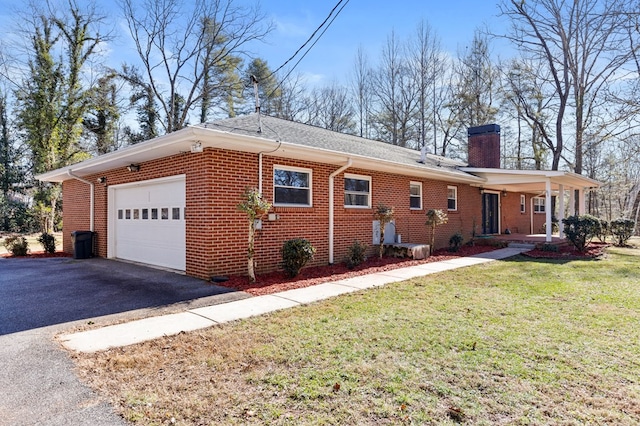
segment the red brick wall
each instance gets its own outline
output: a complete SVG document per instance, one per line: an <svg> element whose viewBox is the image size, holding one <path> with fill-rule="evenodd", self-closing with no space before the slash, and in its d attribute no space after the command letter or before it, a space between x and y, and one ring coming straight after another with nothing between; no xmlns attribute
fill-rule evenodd
<svg viewBox="0 0 640 426"><path fill-rule="evenodd" d="M222 150L206 149L204 153L196 154L187 153L143 163L139 172L130 172L123 167L84 178L93 182L103 175L107 180L106 185L95 183L95 226L98 256L107 256L107 202L108 186L182 174L186 174L186 269L188 274L206 279L212 275L245 274L248 227L246 216L237 209L245 187L258 187L258 155ZM432 208L447 210L447 182L423 180L423 210L409 209L409 182L419 180L403 176L350 168L345 172L371 176L372 209L350 209L344 207L343 173L335 177L335 229L334 234L335 262L341 262L347 254L347 248L357 239L367 244L372 252L372 226L374 208L381 202L395 209L397 233L401 234L403 242L428 243L429 236L425 221L425 212ZM273 202L273 164L312 169L313 207L275 207L271 210L279 216L279 220L271 221L264 217L262 230L258 231L256 241L257 272L261 273L278 268L281 260L280 249L284 241L293 238L308 238L317 250L313 265L328 264L328 175L341 166L291 160L265 156L263 160L263 193L268 201ZM478 189L458 183L458 212L448 212L449 222L437 228L436 247L447 247L450 236L457 232L461 232L466 241L470 238L474 223L479 226L481 222L481 197ZM64 250L70 252L71 248L70 231L89 228L89 186L81 182L71 180L64 183Z"/></svg>
<svg viewBox="0 0 640 426"><path fill-rule="evenodd" d="M532 211L531 194L508 193L506 197L501 196L501 232L508 228L510 229L512 233L529 234L544 233L543 227L545 222L546 217L544 213L533 213L533 230L531 230L531 215ZM520 196L525 194L525 213L520 213Z"/></svg>
<svg viewBox="0 0 640 426"><path fill-rule="evenodd" d="M485 168L500 168L500 133L483 133L485 134L471 135L468 139L468 163L470 167Z"/></svg>

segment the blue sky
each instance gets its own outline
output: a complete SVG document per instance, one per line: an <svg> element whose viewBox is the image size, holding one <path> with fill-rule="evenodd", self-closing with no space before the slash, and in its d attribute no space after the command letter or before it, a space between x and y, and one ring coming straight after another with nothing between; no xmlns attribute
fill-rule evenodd
<svg viewBox="0 0 640 426"><path fill-rule="evenodd" d="M505 19L498 17L497 0L448 0L443 1L421 0L349 0L347 5L320 40L295 70L308 78L310 84L324 84L333 81L346 82L353 67L354 59L358 47L362 46L372 62L377 59L386 40L393 30L401 41L414 33L419 22L423 19L430 24L440 38L444 50L454 57L457 51L468 45L476 28L487 25L497 32L505 31ZM299 0L261 0L262 11L275 23L275 29L268 37L266 42L255 45L252 50L255 55L266 60L272 69L277 68L294 53L326 17L338 0L303 1ZM103 3L98 1L99 8L107 12L120 37L110 45L109 65L117 67L129 58L135 61L134 52L121 21L121 14L115 2ZM10 32L18 20L14 10L26 9L26 5L10 0L0 0L0 25ZM252 0L234 0L235 2L251 4ZM6 31L4 37L5 44L10 36ZM495 55L501 53L494 48Z"/></svg>
<svg viewBox="0 0 640 426"><path fill-rule="evenodd" d="M351 0L321 39L295 70L314 77L321 81L344 80L347 74L351 71L358 46L362 45L371 60L375 61L392 29L401 40L414 33L419 22L423 19L430 24L440 38L444 50L455 56L458 49L464 49L472 39L475 28L486 25L498 32L504 31L505 19L498 16L497 0L450 0L446 1L414 0ZM276 30L269 36L270 43L258 46L256 53L267 60L271 68L276 68L294 52L326 17L338 0L315 1L262 0L262 9L276 23Z"/></svg>

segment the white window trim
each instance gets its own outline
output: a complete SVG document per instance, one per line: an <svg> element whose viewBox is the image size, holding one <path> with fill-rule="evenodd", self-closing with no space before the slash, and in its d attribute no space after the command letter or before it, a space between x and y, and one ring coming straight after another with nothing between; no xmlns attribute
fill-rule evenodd
<svg viewBox="0 0 640 426"><path fill-rule="evenodd" d="M545 214L546 212L546 199L543 197L533 197L533 212L536 214ZM540 207L538 206L544 206L544 210L540 211L539 208L537 210L536 207ZM537 200L541 200L541 202L537 202Z"/></svg>
<svg viewBox="0 0 640 426"><path fill-rule="evenodd" d="M418 186L419 188L419 195L416 197L419 197L420 205L419 207L411 207L411 202L410 205L410 210L422 210L423 208L423 198L422 191L423 187L422 186L422 182L410 181L410 193L409 195L410 199L417 196L411 195L411 186Z"/></svg>
<svg viewBox="0 0 640 426"><path fill-rule="evenodd" d="M272 181L273 183L273 194L274 206L283 207L300 207L305 208L313 206L313 178L312 169L290 166L278 165L274 164L273 167ZM309 204L283 203L279 203L275 202L276 198L275 194L276 190L276 187L282 187L275 184L275 170L295 171L294 172L308 173L309 177ZM296 187L294 187L300 189L302 188Z"/></svg>
<svg viewBox="0 0 640 426"><path fill-rule="evenodd" d="M369 189L367 202L367 206L357 205L344 205L345 208L362 209L371 209L372 191L372 181L371 176L352 174L345 173L343 180L343 190L344 188L344 179L352 179L365 180L369 182ZM363 195L363 192L347 191L345 189L344 194L350 193L354 193L359 195Z"/></svg>
<svg viewBox="0 0 640 426"><path fill-rule="evenodd" d="M447 210L450 211L458 211L458 187L456 186L448 185L447 188ZM455 208L453 209L449 209L448 205L449 203L449 195L448 193L450 189L453 189L455 192Z"/></svg>
<svg viewBox="0 0 640 426"><path fill-rule="evenodd" d="M526 213L526 196L523 194L521 194L520 197L520 212L522 213Z"/></svg>

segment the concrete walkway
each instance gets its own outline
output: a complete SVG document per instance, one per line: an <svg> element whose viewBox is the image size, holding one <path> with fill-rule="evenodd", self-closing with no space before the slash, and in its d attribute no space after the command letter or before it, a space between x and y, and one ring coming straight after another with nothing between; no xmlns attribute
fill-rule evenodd
<svg viewBox="0 0 640 426"><path fill-rule="evenodd" d="M94 352L133 344L161 337L199 329L314 302L344 294L384 285L434 273L505 259L529 250L529 248L518 247L501 249L468 257L463 257L439 262L435 262L350 278L303 288L286 291L269 295L258 296L216 305L197 308L178 313L148 318L86 331L61 335L60 339L63 345L69 349L81 352Z"/></svg>

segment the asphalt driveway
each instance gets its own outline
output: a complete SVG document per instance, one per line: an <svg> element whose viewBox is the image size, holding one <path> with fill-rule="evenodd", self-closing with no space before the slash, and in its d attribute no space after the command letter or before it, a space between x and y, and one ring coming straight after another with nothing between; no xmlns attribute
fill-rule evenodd
<svg viewBox="0 0 640 426"><path fill-rule="evenodd" d="M0 424L23 425L87 425L100 426L125 425L124 421L115 414L110 405L82 383L74 373L74 366L70 356L55 339L55 335L88 323L105 324L123 319L145 317L169 312L216 304L249 297L246 293L237 292L186 276L141 266L97 258L82 260L65 258L29 259L0 259L0 377Z"/></svg>
<svg viewBox="0 0 640 426"><path fill-rule="evenodd" d="M79 260L64 258L26 259L0 259L0 335L53 325L146 308L158 308L163 306L211 296L228 295L232 300L239 296L230 289L218 286L187 276L132 264L98 258Z"/></svg>

